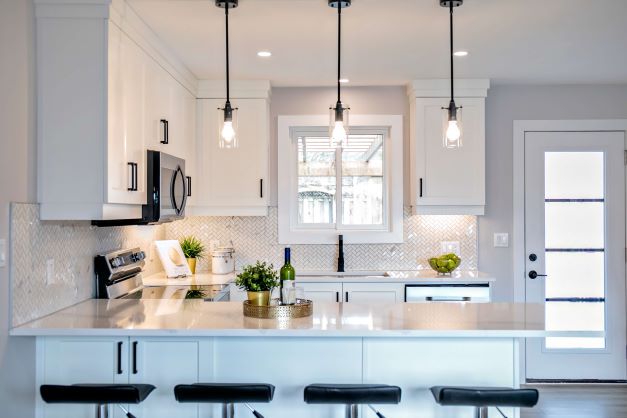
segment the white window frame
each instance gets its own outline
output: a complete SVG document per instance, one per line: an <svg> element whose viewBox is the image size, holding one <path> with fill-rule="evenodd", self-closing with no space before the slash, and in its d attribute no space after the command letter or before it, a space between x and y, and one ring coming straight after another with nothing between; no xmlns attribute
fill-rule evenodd
<svg viewBox="0 0 627 418"><path fill-rule="evenodd" d="M342 225L338 228L333 225L303 225L298 223L297 183L298 179L298 149L297 138L293 133L309 129L314 130L324 129L328 133L328 115L303 115L299 116L278 116L278 216L279 244L336 244L338 234L344 235L345 243L352 244L385 243L403 243L403 115L350 115L350 130L354 132L369 128L388 133L384 139L384 216L383 225L366 226L352 225Z"/></svg>

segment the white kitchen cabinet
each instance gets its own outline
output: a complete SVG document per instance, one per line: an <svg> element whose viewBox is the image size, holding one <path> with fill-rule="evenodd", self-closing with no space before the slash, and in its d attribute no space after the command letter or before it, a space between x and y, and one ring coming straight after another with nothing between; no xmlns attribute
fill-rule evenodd
<svg viewBox="0 0 627 418"><path fill-rule="evenodd" d="M400 283L343 283L343 288L344 302L355 303L387 302L392 303L404 301L404 284Z"/></svg>
<svg viewBox="0 0 627 418"><path fill-rule="evenodd" d="M318 282L314 283L310 282L297 282L297 287L301 287L304 289L305 297L306 298L315 302L317 301L324 302L338 302L342 301L343 295L342 283L338 282Z"/></svg>
<svg viewBox="0 0 627 418"><path fill-rule="evenodd" d="M224 106L224 99L198 99L197 124L198 134L196 172L198 179L195 183L194 192L196 196L188 209L188 214L197 215L236 216L267 216L268 198L269 117L269 101L263 97L252 99L231 99L233 107L239 108L237 116L238 122L237 131L239 147L232 149L223 149L219 147L219 132L222 122L218 109Z"/></svg>
<svg viewBox="0 0 627 418"><path fill-rule="evenodd" d="M140 20L128 17L135 13L127 8L121 11L114 7L125 7L125 2L115 2L108 6L95 5L91 2L74 2L70 5L62 1L36 0L38 137L37 150L38 199L41 220L113 220L142 218L142 205L146 203L146 148L164 151L179 156L189 153L195 140L193 95L158 60L163 55L153 53L160 47L146 48ZM171 136L170 148L158 142L163 138L161 120L172 119L171 129L177 131ZM129 34L139 35L133 40ZM130 21L135 22L129 31Z"/></svg>
<svg viewBox="0 0 627 418"><path fill-rule="evenodd" d="M462 146L457 149L448 149L443 146L443 138L447 123L447 112L441 108L447 107L450 99L450 91L447 84L440 80L425 80L414 82L410 90L411 130L410 147L410 180L413 212L417 214L458 214L483 215L485 208L485 99L489 85L488 80L459 80L457 84L455 103L462 108L459 116L462 132Z"/></svg>
<svg viewBox="0 0 627 418"><path fill-rule="evenodd" d="M121 384L128 383L129 376L128 357L128 338L101 338L69 337L67 338L41 338L37 340L38 362L38 367L41 372L37 378L38 387L42 384L54 384L67 385L81 383L116 383ZM94 407L89 405L70 405L46 404L38 397L38 402L43 412L42 417L49 418L81 418L93 416ZM124 414L112 410L113 416L122 418Z"/></svg>
<svg viewBox="0 0 627 418"><path fill-rule="evenodd" d="M198 404L178 403L174 397L174 387L179 384L189 384L199 382L199 363L202 341L198 339L166 338L140 338L130 340L130 362L129 383L148 383L157 387L144 402L138 405L131 405L131 411L138 416L156 418L169 418L173 416L181 418L198 418Z"/></svg>

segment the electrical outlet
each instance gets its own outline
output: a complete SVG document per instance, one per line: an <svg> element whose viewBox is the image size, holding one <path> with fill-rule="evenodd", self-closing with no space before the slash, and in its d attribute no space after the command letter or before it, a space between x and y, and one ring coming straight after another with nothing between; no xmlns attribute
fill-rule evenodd
<svg viewBox="0 0 627 418"><path fill-rule="evenodd" d="M443 254L447 254L452 253L461 256L460 243L459 241L444 241L446 242L441 242L441 250Z"/></svg>
<svg viewBox="0 0 627 418"><path fill-rule="evenodd" d="M55 266L54 259L49 259L47 260L46 261L46 285L50 285L55 283Z"/></svg>
<svg viewBox="0 0 627 418"><path fill-rule="evenodd" d="M502 247L504 248L509 247L509 234L507 233L495 233L494 236L494 247Z"/></svg>
<svg viewBox="0 0 627 418"><path fill-rule="evenodd" d="M6 265L6 240L4 239L0 239L0 267L5 267Z"/></svg>

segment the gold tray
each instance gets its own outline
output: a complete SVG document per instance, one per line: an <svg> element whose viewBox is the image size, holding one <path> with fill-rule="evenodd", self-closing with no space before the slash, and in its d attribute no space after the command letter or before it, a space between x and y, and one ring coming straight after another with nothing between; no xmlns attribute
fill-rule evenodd
<svg viewBox="0 0 627 418"><path fill-rule="evenodd" d="M243 312L244 316L248 317L266 319L277 319L300 318L311 316L313 312L313 303L311 300L303 299L298 299L295 305L284 305L274 304L263 306L253 305L247 300L243 302ZM272 300L272 302L277 302L277 300Z"/></svg>

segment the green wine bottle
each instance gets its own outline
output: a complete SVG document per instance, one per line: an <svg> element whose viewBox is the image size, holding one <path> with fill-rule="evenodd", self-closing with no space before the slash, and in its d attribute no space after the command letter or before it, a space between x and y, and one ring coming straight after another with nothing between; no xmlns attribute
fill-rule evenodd
<svg viewBox="0 0 627 418"><path fill-rule="evenodd" d="M288 246L284 251L284 256L285 260L283 265L280 270L281 298L281 302L284 304L291 304L295 303L295 291L293 290L295 287L295 277L296 275L294 267L291 264L291 252ZM285 294L284 289L292 289L290 293L291 297L287 298L291 300L287 300Z"/></svg>

